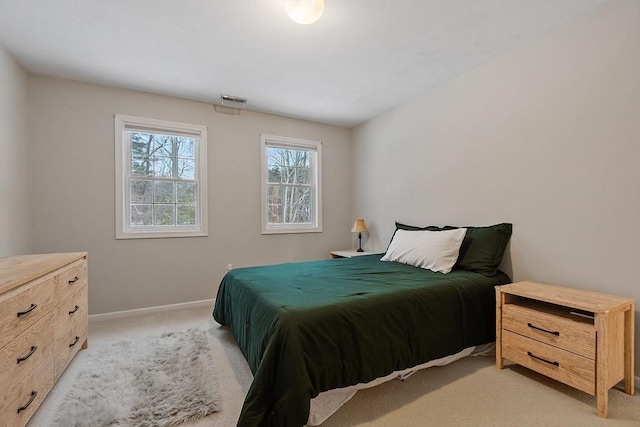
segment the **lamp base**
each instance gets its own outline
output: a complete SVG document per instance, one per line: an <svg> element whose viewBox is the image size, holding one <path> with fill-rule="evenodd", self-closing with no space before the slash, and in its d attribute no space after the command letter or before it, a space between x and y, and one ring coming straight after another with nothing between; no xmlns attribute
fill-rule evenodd
<svg viewBox="0 0 640 427"><path fill-rule="evenodd" d="M361 248L360 248L355 251L357 252L363 252L365 251Z"/></svg>

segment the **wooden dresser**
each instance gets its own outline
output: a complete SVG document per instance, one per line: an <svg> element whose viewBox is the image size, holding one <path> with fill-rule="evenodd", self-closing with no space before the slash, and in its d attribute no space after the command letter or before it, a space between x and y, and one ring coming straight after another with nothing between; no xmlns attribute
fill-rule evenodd
<svg viewBox="0 0 640 427"><path fill-rule="evenodd" d="M598 415L607 417L608 390L623 379L626 393L634 395L634 299L594 292L533 282L520 282L496 287L497 304L496 323L496 366L502 370L505 358L585 392L596 396Z"/></svg>
<svg viewBox="0 0 640 427"><path fill-rule="evenodd" d="M25 426L77 352L87 347L88 322L87 253L68 253L18 256L0 258L0 385L0 426Z"/></svg>

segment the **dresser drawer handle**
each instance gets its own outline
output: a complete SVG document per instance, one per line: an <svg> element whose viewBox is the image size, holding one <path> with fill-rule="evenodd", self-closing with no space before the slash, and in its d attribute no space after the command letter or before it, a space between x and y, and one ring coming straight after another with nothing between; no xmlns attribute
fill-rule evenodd
<svg viewBox="0 0 640 427"><path fill-rule="evenodd" d="M32 303L29 308L24 311L18 312L17 313L17 317L20 317L27 314L37 308L37 304Z"/></svg>
<svg viewBox="0 0 640 427"><path fill-rule="evenodd" d="M27 409L30 405L35 399L38 393L38 392L34 390L31 392L31 396L29 400L25 405L18 408L17 411L18 414Z"/></svg>
<svg viewBox="0 0 640 427"><path fill-rule="evenodd" d="M72 284L79 280L79 277L77 276L75 276L74 279L68 281L69 284Z"/></svg>
<svg viewBox="0 0 640 427"><path fill-rule="evenodd" d="M19 364L24 361L25 361L36 351L38 347L36 346L31 346L29 353L24 356L17 358L17 364Z"/></svg>
<svg viewBox="0 0 640 427"><path fill-rule="evenodd" d="M78 342L80 338L79 336L76 336L74 342L70 344L69 343L69 348L70 348L76 345Z"/></svg>
<svg viewBox="0 0 640 427"><path fill-rule="evenodd" d="M541 328L536 326L531 323L527 323L528 327L547 333L557 336L560 336L560 333L556 331L552 331Z"/></svg>
<svg viewBox="0 0 640 427"><path fill-rule="evenodd" d="M74 310L68 312L70 316L71 315L74 314L79 308L78 304L77 306L76 304Z"/></svg>
<svg viewBox="0 0 640 427"><path fill-rule="evenodd" d="M533 358L552 365L558 367L560 366L559 362L554 361L550 361L535 355L529 351L527 352L528 356L529 356Z"/></svg>

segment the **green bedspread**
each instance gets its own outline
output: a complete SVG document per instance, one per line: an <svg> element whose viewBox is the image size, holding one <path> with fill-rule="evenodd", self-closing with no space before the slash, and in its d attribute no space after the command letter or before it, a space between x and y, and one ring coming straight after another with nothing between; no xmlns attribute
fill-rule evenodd
<svg viewBox="0 0 640 427"><path fill-rule="evenodd" d="M311 398L326 390L367 382L384 375L458 352L464 348L495 341L495 285L509 283L509 278L502 272L493 277L459 270L445 275L397 263L379 261L381 254L342 259L234 269L223 278L212 313L216 321L230 328L254 375L254 380L246 397L238 425L243 427L302 426L307 423Z"/></svg>

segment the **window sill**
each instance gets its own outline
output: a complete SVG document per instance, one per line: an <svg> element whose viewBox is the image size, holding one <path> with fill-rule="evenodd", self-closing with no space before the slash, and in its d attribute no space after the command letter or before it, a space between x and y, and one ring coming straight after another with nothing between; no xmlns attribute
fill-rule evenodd
<svg viewBox="0 0 640 427"><path fill-rule="evenodd" d="M125 239L142 239L165 238L174 238L197 237L207 237L208 233L204 231L199 230L189 231L152 231L147 230L143 231L130 231L118 233L116 235L116 240Z"/></svg>
<svg viewBox="0 0 640 427"><path fill-rule="evenodd" d="M276 234L291 234L312 233L321 233L322 229L318 227L310 227L306 228L300 227L284 227L280 228L275 228L263 229L262 232L263 235Z"/></svg>

